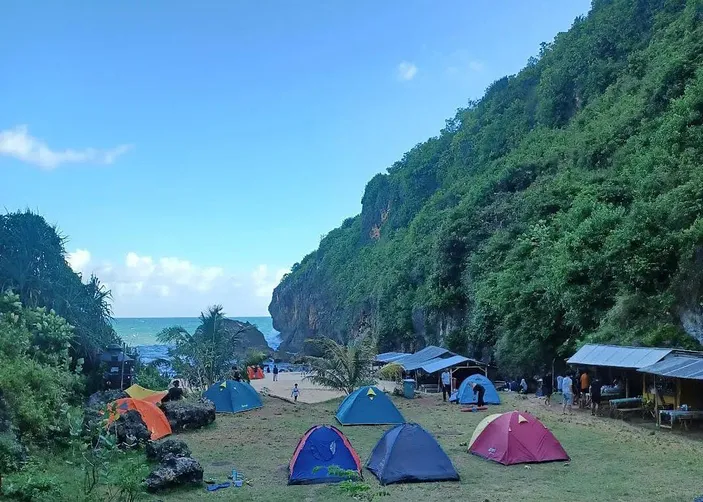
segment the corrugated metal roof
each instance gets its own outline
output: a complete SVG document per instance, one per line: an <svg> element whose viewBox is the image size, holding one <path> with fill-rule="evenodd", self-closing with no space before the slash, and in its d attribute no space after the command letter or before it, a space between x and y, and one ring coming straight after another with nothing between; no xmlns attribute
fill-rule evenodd
<svg viewBox="0 0 703 502"><path fill-rule="evenodd" d="M667 377L687 379L703 380L703 357L699 357L674 354L652 365L641 368L637 371Z"/></svg>
<svg viewBox="0 0 703 502"><path fill-rule="evenodd" d="M385 352L387 353L378 354L375 359L377 362L386 363L392 362L400 358L410 355L406 353L396 352Z"/></svg>
<svg viewBox="0 0 703 502"><path fill-rule="evenodd" d="M567 363L576 365L613 367L633 369L637 369L652 365L656 363L671 353L673 349L638 347L629 347L606 345L586 344L578 352L568 359Z"/></svg>
<svg viewBox="0 0 703 502"><path fill-rule="evenodd" d="M442 357L450 357L456 355L446 349L435 346L429 346L413 354L410 354L394 361L396 363L402 365L406 371L410 371L418 369L431 360Z"/></svg>
<svg viewBox="0 0 703 502"><path fill-rule="evenodd" d="M428 373L433 373L437 371L457 365L470 360L464 356L456 355L448 358L436 358L431 360L424 364L421 368Z"/></svg>

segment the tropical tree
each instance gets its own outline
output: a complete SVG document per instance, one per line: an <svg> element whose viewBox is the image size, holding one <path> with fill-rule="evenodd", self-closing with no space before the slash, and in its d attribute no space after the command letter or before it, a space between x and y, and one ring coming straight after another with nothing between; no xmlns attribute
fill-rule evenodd
<svg viewBox="0 0 703 502"><path fill-rule="evenodd" d="M328 338L310 339L306 341L322 354L318 357L308 356L307 361L312 367L311 374L307 378L314 383L350 394L358 387L375 383L372 366L376 352L374 340L366 335L345 345Z"/></svg>
<svg viewBox="0 0 703 502"><path fill-rule="evenodd" d="M19 211L0 215L0 291L11 290L18 295L23 305L29 308L44 307L62 317L72 326L75 335L71 341L71 354L75 359L84 358L86 363L84 369L88 371L97 369L98 355L105 346L116 341L117 337L112 327L111 294L94 275L84 284L83 278L72 270L66 259L65 238L55 226L49 225L43 217L30 211Z"/></svg>
<svg viewBox="0 0 703 502"><path fill-rule="evenodd" d="M213 305L200 315L200 325L192 334L180 326L172 326L161 331L156 337L160 342L172 346L169 350L174 370L193 385L199 387L206 387L225 378L236 356L236 349L240 346L241 334L252 327L250 326L230 330L225 324L225 317L222 305Z"/></svg>

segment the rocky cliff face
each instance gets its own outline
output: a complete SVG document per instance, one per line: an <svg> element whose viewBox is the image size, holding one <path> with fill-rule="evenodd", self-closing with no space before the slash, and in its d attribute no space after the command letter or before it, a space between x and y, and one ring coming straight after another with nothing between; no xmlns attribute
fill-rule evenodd
<svg viewBox="0 0 703 502"><path fill-rule="evenodd" d="M251 350L260 351L270 355L273 351L268 345L262 332L254 325L250 323L232 319L224 319L225 329L235 333L238 333L241 341L236 351L242 355Z"/></svg>
<svg viewBox="0 0 703 502"><path fill-rule="evenodd" d="M586 342L702 349L703 333L703 180L699 160L703 155L703 75L699 70L703 61L703 15L697 2L649 0L594 0L589 16L577 19L571 29L545 45L520 73L493 82L482 99L459 111L436 136L413 148L385 172L370 179L363 196L361 214L345 221L321 240L319 248L295 265L274 292L269 309L287 351L303 350L305 338L323 336L344 341L368 330L378 338L378 350L411 350L426 344L440 344L475 357L494 357L498 365L515 375L545 371L553 359L570 356L578 344Z"/></svg>

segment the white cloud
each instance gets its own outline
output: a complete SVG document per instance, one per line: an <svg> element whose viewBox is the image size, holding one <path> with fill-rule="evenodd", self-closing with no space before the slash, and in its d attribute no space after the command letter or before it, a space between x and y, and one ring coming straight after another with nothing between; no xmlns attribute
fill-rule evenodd
<svg viewBox="0 0 703 502"><path fill-rule="evenodd" d="M228 273L223 267L197 265L188 260L176 257L163 257L157 258L132 252L126 254L122 263L96 262L88 250L79 249L68 255L67 259L74 270L83 272L85 277L94 272L106 287L112 291L114 315L131 317L154 316L172 317L195 316L210 304L223 304L227 312L233 315L265 315L274 289L288 269L258 265L253 271L242 273Z"/></svg>
<svg viewBox="0 0 703 502"><path fill-rule="evenodd" d="M255 292L256 296L270 298L274 288L278 285L283 277L289 270L283 269L278 269L275 273L269 272L267 265L261 264L252 273L252 279L255 286Z"/></svg>
<svg viewBox="0 0 703 502"><path fill-rule="evenodd" d="M468 65L467 65L469 70L475 72L481 72L483 71L485 67L483 63L479 61L471 60L473 61L469 61Z"/></svg>
<svg viewBox="0 0 703 502"><path fill-rule="evenodd" d="M67 261L74 272L81 273L85 275L84 270L87 266L91 259L91 255L89 251L84 249L77 249L76 251L67 255Z"/></svg>
<svg viewBox="0 0 703 502"><path fill-rule="evenodd" d="M88 148L77 150L73 149L53 150L42 140L31 136L26 125L21 125L13 128L0 131L0 155L12 157L28 164L32 164L44 169L50 170L65 164L112 164L120 156L132 149L132 145L121 145L111 149L102 150L93 148Z"/></svg>
<svg viewBox="0 0 703 502"><path fill-rule="evenodd" d="M410 81L417 75L418 69L416 65L406 61L402 61L397 67L397 74L398 78L402 81Z"/></svg>
<svg viewBox="0 0 703 502"><path fill-rule="evenodd" d="M445 55L441 54L436 55L438 58L443 60L443 62L446 66L446 73L450 76L463 79L468 78L470 74L483 73L486 68L484 62L478 59L468 50L462 49Z"/></svg>

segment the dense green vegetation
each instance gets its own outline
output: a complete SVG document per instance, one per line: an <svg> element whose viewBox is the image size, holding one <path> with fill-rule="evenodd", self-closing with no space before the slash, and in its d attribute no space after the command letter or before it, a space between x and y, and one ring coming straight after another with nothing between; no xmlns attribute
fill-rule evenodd
<svg viewBox="0 0 703 502"><path fill-rule="evenodd" d="M480 100L460 109L438 136L416 146L399 161L369 182L362 199L362 212L322 238L319 249L302 259L276 289L270 309L276 327L284 332L284 347L298 347L307 336L325 335L342 340L368 330L379 338L379 350L412 349L427 343L440 343L477 357L494 357L505 372L537 371L585 341L699 347L703 275L703 3L699 0L595 0L588 17L576 19L571 29L547 43L519 74L495 81Z"/></svg>
<svg viewBox="0 0 703 502"><path fill-rule="evenodd" d="M97 362L97 356L102 349L117 338L111 324L110 293L100 283L97 277L93 276L84 284L81 277L72 270L66 260L65 241L56 228L50 225L39 215L26 211L0 215L0 292L10 290L19 295L21 301L27 308L45 307L65 319L73 328L74 336L70 340L72 356L85 359L87 367L92 368Z"/></svg>

